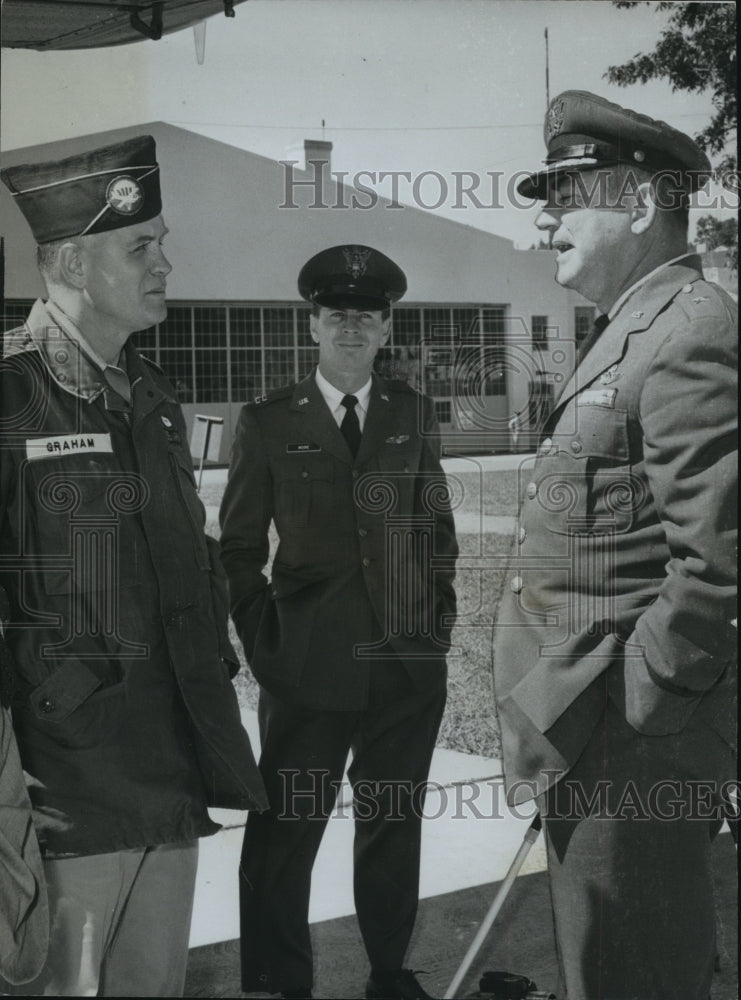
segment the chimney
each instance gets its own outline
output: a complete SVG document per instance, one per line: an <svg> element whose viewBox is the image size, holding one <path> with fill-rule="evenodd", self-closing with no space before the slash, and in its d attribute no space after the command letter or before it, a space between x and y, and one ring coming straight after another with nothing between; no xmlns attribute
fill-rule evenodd
<svg viewBox="0 0 741 1000"><path fill-rule="evenodd" d="M328 141L313 139L304 139L304 169L308 170L312 161L318 165L314 168L317 171L322 171L325 163L328 173L331 169L331 153L333 146L332 142Z"/></svg>

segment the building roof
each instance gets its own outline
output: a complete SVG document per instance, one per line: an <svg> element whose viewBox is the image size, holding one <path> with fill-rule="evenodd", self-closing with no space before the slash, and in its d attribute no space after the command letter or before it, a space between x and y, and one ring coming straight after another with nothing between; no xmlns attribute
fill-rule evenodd
<svg viewBox="0 0 741 1000"><path fill-rule="evenodd" d="M288 170L279 162L163 122L149 123L11 151L4 154L3 165L68 156L86 144L93 148L146 132L155 136L162 173L163 210L170 232L166 246L174 267L167 287L171 299L288 301L298 299L296 280L303 263L324 247L355 242L373 246L399 263L410 280L406 302L528 302L529 312L551 312L543 301L566 294L554 284L551 254L517 251L509 240L414 207L390 207L390 201L379 196L373 208L350 208L352 189L336 184L326 173L318 207L309 207L314 200L314 188L291 188ZM0 192L6 247L6 298L31 298L41 293L42 286L35 269L35 249L28 228L4 187ZM292 179L305 181L310 175L296 171Z"/></svg>

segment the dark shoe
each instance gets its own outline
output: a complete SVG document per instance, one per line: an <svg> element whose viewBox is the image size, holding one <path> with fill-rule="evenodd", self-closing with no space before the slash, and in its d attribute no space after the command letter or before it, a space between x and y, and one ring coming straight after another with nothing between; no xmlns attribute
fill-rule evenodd
<svg viewBox="0 0 741 1000"><path fill-rule="evenodd" d="M284 1000L311 1000L312 996L311 988L299 988L299 989L287 991L280 994L280 997Z"/></svg>
<svg viewBox="0 0 741 1000"><path fill-rule="evenodd" d="M365 994L366 1000L434 1000L419 983L413 971L408 969L404 969L394 972L386 973L372 973L368 981Z"/></svg>

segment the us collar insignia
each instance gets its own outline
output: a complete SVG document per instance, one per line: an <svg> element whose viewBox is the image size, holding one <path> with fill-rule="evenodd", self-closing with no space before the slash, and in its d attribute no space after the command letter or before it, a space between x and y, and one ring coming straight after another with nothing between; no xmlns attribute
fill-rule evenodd
<svg viewBox="0 0 741 1000"><path fill-rule="evenodd" d="M106 191L106 201L109 207L118 214L126 216L132 215L139 211L142 206L144 199L142 187L134 178L127 175L122 175L113 179L109 184Z"/></svg>
<svg viewBox="0 0 741 1000"><path fill-rule="evenodd" d="M302 406L309 403L309 401L308 397L304 397L299 400L298 399L297 405Z"/></svg>
<svg viewBox="0 0 741 1000"><path fill-rule="evenodd" d="M383 401L388 402L390 401L388 396L384 393L383 392L380 396L380 397Z"/></svg>
<svg viewBox="0 0 741 1000"><path fill-rule="evenodd" d="M172 427L172 423L169 419L169 418L163 415L161 417L162 422L165 427L166 428L170 428Z"/></svg>
<svg viewBox="0 0 741 1000"><path fill-rule="evenodd" d="M562 127L564 119L564 101L558 97L551 104L548 110L547 117L547 137L548 141L558 135Z"/></svg>
<svg viewBox="0 0 741 1000"><path fill-rule="evenodd" d="M618 364L614 363L611 367L601 374L599 380L601 384L608 385L619 378L620 374L618 370Z"/></svg>
<svg viewBox="0 0 741 1000"><path fill-rule="evenodd" d="M387 438L385 443L394 444L401 444L409 440L409 434L404 434L396 436L393 435Z"/></svg>
<svg viewBox="0 0 741 1000"><path fill-rule="evenodd" d="M372 249L356 246L344 247L342 252L345 259L347 272L356 280L366 272L368 261L372 252Z"/></svg>

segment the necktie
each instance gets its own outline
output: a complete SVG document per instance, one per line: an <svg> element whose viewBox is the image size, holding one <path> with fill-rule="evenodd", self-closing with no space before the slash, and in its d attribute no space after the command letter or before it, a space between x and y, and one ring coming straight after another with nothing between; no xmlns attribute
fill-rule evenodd
<svg viewBox="0 0 741 1000"><path fill-rule="evenodd" d="M357 454L361 438L361 431L357 414L355 408L358 402L357 396L349 395L345 395L342 400L342 405L347 409L340 426L340 429L354 458Z"/></svg>
<svg viewBox="0 0 741 1000"><path fill-rule="evenodd" d="M576 361L578 366L609 323L609 317L604 314L600 314L595 319L590 329L584 339L578 347Z"/></svg>

